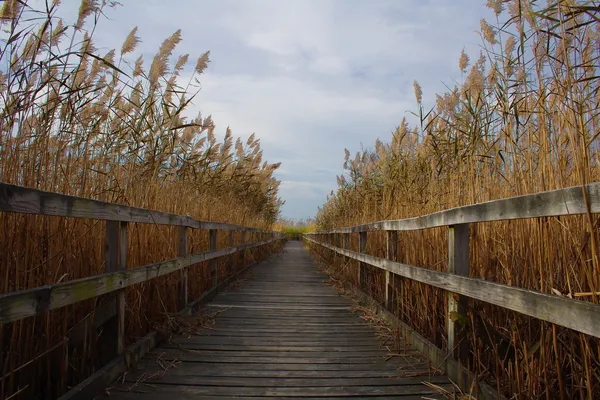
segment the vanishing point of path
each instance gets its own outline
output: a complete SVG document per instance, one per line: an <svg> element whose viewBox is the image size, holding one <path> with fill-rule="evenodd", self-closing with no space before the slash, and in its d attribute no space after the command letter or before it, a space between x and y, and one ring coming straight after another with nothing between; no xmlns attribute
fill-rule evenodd
<svg viewBox="0 0 600 400"><path fill-rule="evenodd" d="M422 383L427 381L451 391L448 378L428 375L427 360L409 347L393 357L376 329L353 312L350 300L340 295L327 283L328 277L320 272L300 242L288 242L281 253L252 268L249 279L240 285L220 294L202 311L204 315L214 316L205 329L195 328L158 347L145 357L136 371L132 371L107 391L114 400L205 399L245 398L362 398L396 398L405 399L442 398L437 391Z"/></svg>

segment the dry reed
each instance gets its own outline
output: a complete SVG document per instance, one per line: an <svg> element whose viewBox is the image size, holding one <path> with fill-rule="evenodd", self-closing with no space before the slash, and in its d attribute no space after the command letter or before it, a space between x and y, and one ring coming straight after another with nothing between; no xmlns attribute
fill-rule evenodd
<svg viewBox="0 0 600 400"><path fill-rule="evenodd" d="M147 64L142 56L133 56L140 41L135 27L117 51L99 54L94 45L94 35L107 8L117 5L111 1L83 0L74 23L56 17L59 1L49 1L38 10L26 1L6 0L0 12L0 23L3 30L0 46L0 181L56 192L192 216L197 219L268 228L276 221L282 202L277 195L279 183L272 175L279 165L264 161L259 141L253 134L246 142L235 138L228 128L221 142L216 138L216 127L210 116L184 117L199 89L198 78L209 65L209 51L199 55L188 82L181 81L189 60L188 54L173 59L182 36L179 30L164 41L153 59ZM105 362L103 329L82 332L77 343L70 339L77 326L87 316L93 317L98 305L108 299L98 298L0 327L0 398L51 398L84 379ZM104 222L1 213L0 218L0 255L3 268L0 294L104 273ZM126 289L126 335L128 345L141 337L178 309L179 274L173 274ZM127 268L160 261L177 256L176 231L173 227L130 224L127 247ZM189 283L190 300L207 290L210 280L205 264L190 268ZM199 252L208 249L208 233L195 231L189 235L189 252ZM265 255L259 249L247 250L247 262L253 262ZM228 247L227 234L219 234L219 247ZM220 279L227 273L224 259L219 266ZM235 259L234 271L240 270L240 258ZM235 234L234 245L241 242L240 233Z"/></svg>
<svg viewBox="0 0 600 400"><path fill-rule="evenodd" d="M468 55L461 53L458 65L465 79L445 93L436 95L435 105L429 112L423 108L421 87L415 82L419 124L412 129L404 119L387 144L377 139L374 148L352 155L346 150L345 174L338 178L338 187L317 214L318 230L382 220L407 218L472 203L589 183L600 179L598 159L599 104L600 8L597 1L556 1L541 2L488 0L488 4L498 19L492 23L481 21L482 52L471 67ZM470 352L461 362L510 398L529 399L600 399L600 344L597 339L476 301L471 301L468 315L462 316ZM599 303L600 271L597 216L591 215L471 225L471 276L548 293L558 294ZM405 280L396 314L438 346L445 347L445 297L441 290ZM399 261L438 270L447 269L447 233L443 228L399 233ZM367 249L370 254L385 257L384 234L369 234ZM330 261L336 263L339 273L355 284L356 264L343 267L344 260L328 255ZM383 275L378 271L369 271L369 284L376 298L383 295ZM358 250L357 235L352 235L352 249Z"/></svg>

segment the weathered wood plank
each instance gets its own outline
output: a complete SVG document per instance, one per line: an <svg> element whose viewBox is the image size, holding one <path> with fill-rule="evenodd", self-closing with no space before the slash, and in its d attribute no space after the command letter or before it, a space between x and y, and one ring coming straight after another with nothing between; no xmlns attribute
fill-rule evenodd
<svg viewBox="0 0 600 400"><path fill-rule="evenodd" d="M395 377L388 378L384 377L358 377L350 379L346 378L328 378L316 377L311 379L297 378L269 378L213 376L208 377L192 375L166 375L159 379L150 379L147 383L152 383L156 382L162 385L211 386L228 387L228 386L249 387L345 387L370 386L397 386L396 392L401 392L404 386L417 386L421 385L423 381L423 377L414 378L399 379ZM432 381L442 384L448 384L447 378L441 377L433 377ZM125 382L136 382L136 376L125 376Z"/></svg>
<svg viewBox="0 0 600 400"><path fill-rule="evenodd" d="M180 270L191 265L232 254L243 249L253 248L266 245L278 239L274 239L266 242L253 243L240 246L193 254L187 256L122 271L113 272L63 283L10 293L0 295L0 324L11 322L98 296L109 293Z"/></svg>
<svg viewBox="0 0 600 400"><path fill-rule="evenodd" d="M257 378L315 378L326 379L335 378L339 379L358 378L387 378L398 377L398 373L389 369L383 370L342 370L338 371L324 370L286 370L274 369L268 370L264 369L244 368L241 369L216 367L212 365L199 364L195 363L187 363L184 368L175 368L168 370L168 374L172 376L222 377ZM125 376L125 380L129 382L134 382L143 377L151 376L157 373L163 373L164 369L159 365L152 364L150 360L143 360L148 361L148 365L143 365L140 362L140 370L136 370L132 371ZM443 382L447 378L438 376L427 377L427 376L412 378L402 378L419 382L425 378Z"/></svg>
<svg viewBox="0 0 600 400"><path fill-rule="evenodd" d="M253 352L308 352L312 353L335 352L352 352L356 353L371 352L386 352L386 350L372 342L365 345L364 342L351 345L342 345L329 342L319 343L314 341L306 342L302 342L298 345L293 345L288 342L278 344L268 343L257 344L256 342L243 341L233 344L230 342L222 340L214 344L208 344L194 340L172 340L162 346L168 348L177 348L182 347L186 349L214 351L232 351L237 353L238 351Z"/></svg>
<svg viewBox="0 0 600 400"><path fill-rule="evenodd" d="M385 271L385 276L386 280L385 285L385 305L388 310L393 310L396 303L396 293L401 290L399 287L400 283L400 279L397 279L396 275L389 271ZM386 257L388 260L397 261L398 253L398 231L388 231L386 237Z"/></svg>
<svg viewBox="0 0 600 400"><path fill-rule="evenodd" d="M285 397L339 397L344 396L361 397L366 395L377 396L387 395L397 397L398 393L402 395L417 394L421 395L438 393L433 389L420 384L404 386L401 390L396 386L369 386L345 387L341 386L323 387L231 387L209 386L165 385L160 385L145 393L142 398L139 393L119 393L114 390L111 396L114 400L139 398L146 399L163 399L167 397L183 400L194 399L199 395L222 396L245 396L268 397L280 396ZM452 384L439 384L438 386L451 390Z"/></svg>
<svg viewBox="0 0 600 400"><path fill-rule="evenodd" d="M141 359L147 355L160 342L161 337L157 331L153 331L129 347L127 349L122 356L116 358L95 373L60 397L58 400L86 400L92 398L99 393L124 372L129 368L137 366ZM220 288L216 288L203 294L200 298L189 304L178 313L181 315L191 315L206 299L210 299L213 292ZM242 273L248 269L243 267L233 275L227 278L218 285L224 287L232 282Z"/></svg>
<svg viewBox="0 0 600 400"><path fill-rule="evenodd" d="M364 263L359 262L358 271L358 279L357 281L361 289L364 289L366 284L366 268ZM362 230L359 234L359 252L365 254L367 250L367 232Z"/></svg>
<svg viewBox="0 0 600 400"><path fill-rule="evenodd" d="M399 220L390 220L336 229L327 232L354 232L384 230L393 231L416 230L469 223L509 220L541 217L586 214L588 210L581 185L567 188L514 197L459 207L423 216ZM600 213L600 183L593 183L585 186L588 196L590 213ZM304 235L316 235L324 232L316 232Z"/></svg>
<svg viewBox="0 0 600 400"><path fill-rule="evenodd" d="M380 355L348 357L342 356L325 358L321 357L291 356L278 355L266 356L253 356L241 357L222 355L216 355L208 353L204 355L199 352L196 354L189 351L183 351L176 349L170 349L162 348L151 353L155 358L159 356L163 360L171 361L176 360L187 362L194 362L214 364L226 364L230 363L239 364L267 364L271 365L288 364L307 364L311 365L324 364L330 365L335 367L341 364L370 365L385 365L389 368L393 366L398 366L402 364L413 364L412 359L409 363L399 358L394 358L386 362Z"/></svg>
<svg viewBox="0 0 600 400"><path fill-rule="evenodd" d="M180 215L105 202L51 192L4 183L0 183L0 211L79 218L83 218L129 222L184 226L200 229L238 230L252 232L270 232L264 230L223 223L199 221L187 216Z"/></svg>
<svg viewBox="0 0 600 400"><path fill-rule="evenodd" d="M319 243L310 238L306 238L311 242L338 252L348 257L394 273L410 279L492 304L536 318L578 331L596 337L600 337L600 305L559 296L547 294L473 278L465 277L395 262Z"/></svg>
<svg viewBox="0 0 600 400"><path fill-rule="evenodd" d="M463 366L459 365L456 361L449 357L447 353L430 342L383 307L369 295L352 287L350 289L356 298L360 299L362 305L370 307L377 312L377 315L398 330L402 337L407 337L412 347L418 350L428 358L429 362L436 370L440 370L445 373L463 390L470 393L483 400L506 400L503 396L499 399L496 390L492 388L487 384L478 380L476 374L471 373Z"/></svg>
<svg viewBox="0 0 600 400"><path fill-rule="evenodd" d="M125 382L110 388L111 398L145 400L156 398L187 398L190 389L202 391L193 393L193 398L242 398L247 395L259 398L309 397L313 398L358 397L367 399L372 396L395 398L419 397L423 394L430 395L435 392L420 382L431 380L443 387L451 388L446 377L431 377L428 362L424 356L409 346L388 360L390 352L385 346L391 343L388 331L382 340L375 328L351 312L349 299L335 296L335 291L327 282L327 278L321 275L316 279L309 279L308 271L316 271L316 266L299 243L287 244L283 257L254 270L252 277L233 293L219 294L198 320L206 329L177 336L145 356L139 370L131 372L124 377ZM161 366L176 361L176 366L165 371ZM300 289L288 298L285 290L291 288ZM135 392L120 393L132 386ZM147 379L154 373L157 379Z"/></svg>
<svg viewBox="0 0 600 400"><path fill-rule="evenodd" d="M210 274L212 287L216 287L218 283L217 266L216 259L212 259L209 263ZM218 231L215 229L210 229L209 232L209 251L213 251L217 250L217 237Z"/></svg>
<svg viewBox="0 0 600 400"><path fill-rule="evenodd" d="M467 298L452 292L447 292L447 311L446 320L448 353L457 359L461 354L465 357L460 357L464 360L468 356L466 346L461 344L461 339L459 335L460 325L467 318L466 314L467 310ZM452 274L469 277L469 224L461 224L448 227L448 272Z"/></svg>
<svg viewBox="0 0 600 400"><path fill-rule="evenodd" d="M375 359L380 362L388 353L382 350L358 351L335 351L331 350L309 351L298 351L288 350L280 351L238 350L234 351L228 350L213 350L198 348L192 345L179 347L175 345L165 345L161 347L161 352L169 350L181 351L181 360L193 360L197 357L203 360L207 358L218 361L222 359L235 360L231 362L254 362L258 360L267 360L277 358L277 360L306 360L316 362L322 362L324 353L338 361L343 357L345 362L363 361L371 359ZM406 354L410 357L422 357L422 355L416 352ZM333 362L324 362L330 364Z"/></svg>
<svg viewBox="0 0 600 400"><path fill-rule="evenodd" d="M184 226L180 226L178 229L178 237L177 235L178 243L178 257L184 257L188 255L188 228ZM179 303L182 308L186 305L189 297L188 292L188 267L183 267L182 272L181 281L179 289Z"/></svg>

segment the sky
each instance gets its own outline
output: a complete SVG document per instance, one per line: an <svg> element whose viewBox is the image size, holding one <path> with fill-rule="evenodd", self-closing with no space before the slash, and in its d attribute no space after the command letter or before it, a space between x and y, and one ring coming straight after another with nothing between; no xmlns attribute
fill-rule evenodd
<svg viewBox="0 0 600 400"><path fill-rule="evenodd" d="M101 20L94 36L99 51L119 48L127 35L135 25L142 41L135 55L143 53L146 60L151 60L164 39L181 28L183 40L177 47L176 54L189 53L193 60L209 49L211 61L207 70L200 78L202 88L194 102L192 116L201 111L204 116L212 115L220 135L229 125L235 136L246 138L253 133L260 139L264 160L283 163L275 175L281 182L280 195L285 201L281 216L296 219L314 217L330 192L336 188L336 176L342 174L345 147L353 154L361 148L374 146L375 140L389 141L394 130L405 116L417 109L412 82L416 79L422 87L425 107L433 105L435 95L462 78L457 64L460 53L464 47L472 61L478 58L481 40L479 32L480 18L495 19L482 0L170 0L121 0L122 5L106 11L106 19ZM60 7L68 14L76 15L79 1L65 0Z"/></svg>

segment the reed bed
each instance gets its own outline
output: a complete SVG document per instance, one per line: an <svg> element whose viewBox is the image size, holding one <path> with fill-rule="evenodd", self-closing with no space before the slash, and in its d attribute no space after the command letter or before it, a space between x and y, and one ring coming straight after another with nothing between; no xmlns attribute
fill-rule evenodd
<svg viewBox="0 0 600 400"><path fill-rule="evenodd" d="M317 214L317 228L323 230L379 220L412 217L467 204L595 182L600 178L598 158L599 101L600 9L597 1L552 0L545 2L487 0L487 4L496 14L496 21L481 21L482 52L476 57L461 53L458 64L463 79L444 93L435 94L435 106L425 110L420 85L415 81L418 123L413 128L404 119L388 142L377 139L373 148L352 155L346 150L343 175L338 177L338 187ZM471 301L468 314L461 317L470 352L460 361L510 399L600 399L600 344L597 339L476 301ZM598 216L592 215L476 224L471 226L470 273L473 277L598 303L600 294L600 265L598 242ZM405 281L396 312L403 320L439 346L445 348L445 297L440 290ZM439 270L447 270L447 232L441 228L399 233L399 261ZM341 278L352 281L356 275L356 265L328 254ZM369 234L368 254L384 256L385 237ZM382 290L381 275L369 273L372 290ZM358 250L358 237L352 234L351 247Z"/></svg>
<svg viewBox="0 0 600 400"><path fill-rule="evenodd" d="M209 51L192 60L188 54L175 56L182 37L179 30L164 40L152 60L135 54L139 39L136 26L117 49L99 53L93 39L107 10L118 5L108 0L82 0L76 22L57 18L60 1L35 2L7 0L0 7L0 136L0 181L105 201L192 216L197 219L269 229L277 219L282 202L278 196L279 183L272 174L280 164L264 161L259 140L253 135L245 141L235 138L228 127L219 141L215 125L210 116L186 117L200 88L199 79L209 65ZM0 327L0 398L26 399L55 397L88 376L106 361L104 329L79 332L78 342L72 338L84 317L92 315L110 295L67 307ZM100 221L0 213L0 256L2 267L1 294L103 273L105 223ZM180 274L173 274L126 289L126 335L128 345L163 323L179 306L177 297ZM172 227L130 224L127 247L127 268L168 259L177 255L177 231ZM210 279L205 265L190 267L189 280L190 299L201 295L208 288ZM208 250L207 232L190 232L189 252ZM247 264L263 258L266 252L255 249L247 250ZM229 247L227 233L219 233L219 247ZM219 277L228 273L227 260L220 260ZM238 271L242 265L238 256L231 270ZM234 245L241 242L240 233L235 234Z"/></svg>

